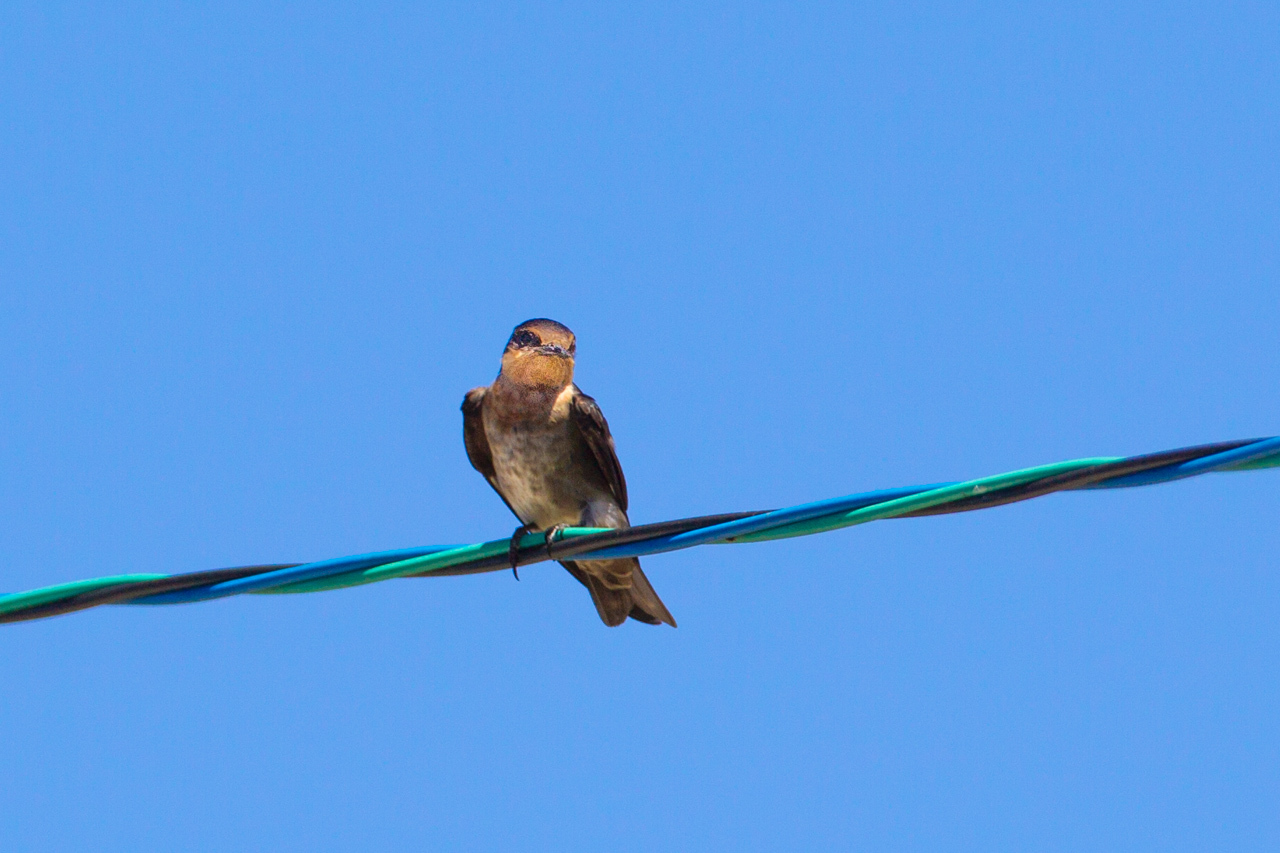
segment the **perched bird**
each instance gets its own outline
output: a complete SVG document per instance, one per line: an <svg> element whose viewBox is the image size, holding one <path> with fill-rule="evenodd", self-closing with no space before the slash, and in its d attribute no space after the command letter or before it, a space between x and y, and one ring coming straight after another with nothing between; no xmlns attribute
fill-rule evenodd
<svg viewBox="0 0 1280 853"><path fill-rule="evenodd" d="M463 401L464 439L468 458L523 524L513 536L513 545L527 532L547 531L566 526L628 528L626 484L607 423L596 401L573 384L575 336L567 327L550 319L533 319L517 325L505 347L499 374L491 385L470 390ZM562 561L562 565L588 589L603 623L616 627L629 617L650 624L676 624L633 557L593 561Z"/></svg>

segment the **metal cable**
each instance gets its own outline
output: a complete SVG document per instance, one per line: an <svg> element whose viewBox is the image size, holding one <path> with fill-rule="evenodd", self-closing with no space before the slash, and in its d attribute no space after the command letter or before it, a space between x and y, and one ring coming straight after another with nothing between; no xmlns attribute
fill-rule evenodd
<svg viewBox="0 0 1280 853"><path fill-rule="evenodd" d="M1057 463L969 481L876 491L770 511L745 512L681 519L616 530L569 528L550 544L541 533L525 535L516 554L517 566L553 560L644 556L706 544L755 542L823 532L875 520L965 512L1026 500L1059 491L1127 487L1167 482L1216 471L1238 471L1280 466L1280 437L1218 443L1126 458L1096 458ZM107 604L169 604L201 601L248 593L298 593L341 588L400 577L449 576L501 570L511 567L508 538L470 545L411 548L302 564L270 564L173 575L133 574L78 581L0 597L0 623L38 619Z"/></svg>

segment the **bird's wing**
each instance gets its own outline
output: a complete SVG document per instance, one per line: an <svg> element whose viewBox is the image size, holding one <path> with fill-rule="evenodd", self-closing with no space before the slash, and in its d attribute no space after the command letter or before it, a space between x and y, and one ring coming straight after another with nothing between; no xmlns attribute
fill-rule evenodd
<svg viewBox="0 0 1280 853"><path fill-rule="evenodd" d="M574 386L575 391L570 404L571 419L591 452L614 498L625 513L628 505L626 481L616 454L615 446L606 420L595 400Z"/></svg>
<svg viewBox="0 0 1280 853"><path fill-rule="evenodd" d="M481 473L515 515L515 511L500 489L496 475L490 448L483 424L482 409L487 388L482 386L473 389L465 395L461 408L463 414L464 442L469 461L476 470Z"/></svg>

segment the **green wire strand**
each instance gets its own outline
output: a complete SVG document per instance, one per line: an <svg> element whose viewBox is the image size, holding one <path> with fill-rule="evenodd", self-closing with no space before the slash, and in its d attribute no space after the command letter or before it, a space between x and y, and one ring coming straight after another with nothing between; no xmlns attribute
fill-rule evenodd
<svg viewBox="0 0 1280 853"><path fill-rule="evenodd" d="M115 584L141 582L164 579L169 575L134 573L74 581L20 593L9 594L0 598L0 613L7 613L36 606Z"/></svg>
<svg viewBox="0 0 1280 853"><path fill-rule="evenodd" d="M972 480L877 504L833 516L820 517L734 538L734 542L759 542L808 535L893 517L960 499L1026 483L1044 477L1068 472L1095 465L1116 461L1117 457L1100 457L1050 464Z"/></svg>
<svg viewBox="0 0 1280 853"><path fill-rule="evenodd" d="M509 551L510 539L468 545L359 571L308 581L302 581L263 591L255 594L305 593L345 588L392 579L408 575L442 570L474 560L504 555ZM609 528L567 528L561 531L561 540L595 533L606 532ZM521 541L522 548L543 544L543 534L527 534Z"/></svg>

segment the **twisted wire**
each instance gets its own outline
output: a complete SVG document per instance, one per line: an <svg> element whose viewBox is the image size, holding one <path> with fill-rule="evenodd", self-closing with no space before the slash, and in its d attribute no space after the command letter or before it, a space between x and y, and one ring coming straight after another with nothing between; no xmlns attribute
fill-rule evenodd
<svg viewBox="0 0 1280 853"><path fill-rule="evenodd" d="M514 556L520 566L551 560L639 557L707 544L748 543L813 534L882 519L917 517L986 509L1062 491L1133 487L1168 482L1212 472L1249 470L1280 466L1280 436L1216 443L1125 458L1106 457L1067 461L966 481L874 491L775 510L722 514L666 521L623 529L567 528L551 543L541 532L524 535ZM78 581L0 596L0 623L34 620L108 604L153 605L187 603L244 594L282 594L329 590L398 578L450 576L501 570L511 567L508 538L475 544L410 548L308 563L247 566L183 574L128 574Z"/></svg>

